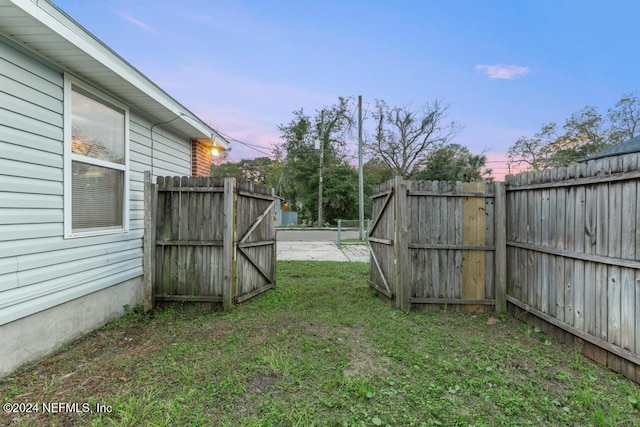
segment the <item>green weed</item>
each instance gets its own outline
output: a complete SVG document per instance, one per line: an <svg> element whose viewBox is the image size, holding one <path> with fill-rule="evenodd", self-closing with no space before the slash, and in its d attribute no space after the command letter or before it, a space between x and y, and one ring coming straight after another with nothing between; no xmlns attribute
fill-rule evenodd
<svg viewBox="0 0 640 427"><path fill-rule="evenodd" d="M359 263L279 262L277 287L229 312L170 306L147 315L134 310L40 364L22 370L0 381L0 400L7 402L51 401L88 401L111 406L111 413L0 415L0 424L32 425L127 426L147 425L238 426L535 426L542 425L629 426L640 425L640 387L594 363L535 329L509 316L469 315L441 312L403 314L381 300L365 285L369 266Z"/></svg>

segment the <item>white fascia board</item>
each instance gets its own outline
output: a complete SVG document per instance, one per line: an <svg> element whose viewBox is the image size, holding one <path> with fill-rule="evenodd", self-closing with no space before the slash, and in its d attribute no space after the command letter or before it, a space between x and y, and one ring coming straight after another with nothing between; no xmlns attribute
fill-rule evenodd
<svg viewBox="0 0 640 427"><path fill-rule="evenodd" d="M56 33L126 81L132 84L145 94L163 106L184 121L189 118L188 124L202 135L192 135L192 137L202 137L213 138L225 148L229 147L229 142L216 131L194 115L150 80L96 38L81 27L49 1L43 1L35 2L31 0L9 0L16 6L36 19L41 23Z"/></svg>

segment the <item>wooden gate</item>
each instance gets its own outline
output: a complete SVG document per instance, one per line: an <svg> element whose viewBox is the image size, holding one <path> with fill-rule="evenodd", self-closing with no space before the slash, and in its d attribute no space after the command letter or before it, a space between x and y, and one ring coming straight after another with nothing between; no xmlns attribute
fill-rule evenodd
<svg viewBox="0 0 640 427"><path fill-rule="evenodd" d="M248 182L242 182L238 184L237 198L236 227L237 231L236 276L237 281L235 302L238 303L251 298L275 286L276 260L275 199L272 189L257 186Z"/></svg>
<svg viewBox="0 0 640 427"><path fill-rule="evenodd" d="M490 304L500 311L506 310L505 283L506 272L505 257L506 246L504 228L504 186L500 183L411 182L397 178L375 187L373 196L373 223L369 238L371 261L369 284L381 294L394 301L397 307L407 311L418 306L449 307L463 311L478 311Z"/></svg>
<svg viewBox="0 0 640 427"><path fill-rule="evenodd" d="M391 300L395 299L395 266L393 261L395 257L394 251L395 227L395 214L394 205L395 181L388 181L375 187L372 196L372 208L374 216L368 235L368 241L371 260L370 264L369 285L380 293Z"/></svg>
<svg viewBox="0 0 640 427"><path fill-rule="evenodd" d="M235 178L158 177L156 185L147 181L145 203L149 211L145 216L145 277L153 295L152 301L171 301L221 303L226 308L264 292L275 285L276 246L275 239L275 197L272 190L248 183L236 183Z"/></svg>

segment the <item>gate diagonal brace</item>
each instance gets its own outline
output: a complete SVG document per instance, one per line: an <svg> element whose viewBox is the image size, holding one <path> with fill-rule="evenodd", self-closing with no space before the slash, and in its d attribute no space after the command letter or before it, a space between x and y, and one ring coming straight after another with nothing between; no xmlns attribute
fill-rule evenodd
<svg viewBox="0 0 640 427"><path fill-rule="evenodd" d="M389 295L393 295L393 293L390 288L388 284L386 279L385 274L382 269L376 256L374 251L369 242L367 242L368 244L369 251L373 259L379 273L382 279L383 284Z"/></svg>
<svg viewBox="0 0 640 427"><path fill-rule="evenodd" d="M369 235L373 234L373 233L385 210L390 200L393 195L393 189L389 189L384 200L381 208L373 222L370 229L369 234Z"/></svg>
<svg viewBox="0 0 640 427"><path fill-rule="evenodd" d="M269 277L269 275L264 270L248 253L243 246L237 246L240 251L248 260L258 271L267 281L270 285L274 284L274 278Z"/></svg>
<svg viewBox="0 0 640 427"><path fill-rule="evenodd" d="M251 234L258 226L268 214L275 205L276 201L277 200L273 200L269 205L256 219L252 225L245 233L238 243L237 246L240 251L259 272L267 281L269 284L273 284L275 282L274 278L269 277L269 276L264 270L248 253L243 246L246 242Z"/></svg>
<svg viewBox="0 0 640 427"><path fill-rule="evenodd" d="M265 210L255 221L239 241L240 244L245 243L245 242L253 231L254 231L264 218L275 205L276 201L274 199Z"/></svg>

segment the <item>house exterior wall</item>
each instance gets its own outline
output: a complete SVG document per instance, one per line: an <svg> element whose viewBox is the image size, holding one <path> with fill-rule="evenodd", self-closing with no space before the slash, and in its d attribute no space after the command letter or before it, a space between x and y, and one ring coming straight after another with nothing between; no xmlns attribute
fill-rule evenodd
<svg viewBox="0 0 640 427"><path fill-rule="evenodd" d="M195 177L206 177L211 175L211 167L212 157L211 148L202 142L197 140L192 140L192 175Z"/></svg>
<svg viewBox="0 0 640 427"><path fill-rule="evenodd" d="M136 111L130 111L129 118L129 231L120 233L64 239L64 184L63 97L64 72L30 55L0 36L0 342L5 348L16 336L33 338L34 342L18 344L30 351L14 358L24 363L41 356L42 352L37 350L41 337L31 331L15 332L34 324L24 319L37 313L39 325L63 321L65 311L70 315L64 334L54 335L58 347L77 335L122 313L124 303L133 306L141 302L139 292L133 291L111 298L109 294L125 282L136 288L142 275L142 259L144 171L153 169L153 175L189 175L191 171L191 141L174 135ZM100 298L121 306L98 313L92 321L77 316L76 309L84 305L80 299L95 299L94 292L99 292ZM0 376L17 365L3 356L0 360ZM42 351L52 351L57 346L42 342ZM47 314L54 306L58 314L48 319Z"/></svg>
<svg viewBox="0 0 640 427"><path fill-rule="evenodd" d="M141 302L143 297L142 292L141 278L136 278L64 303L4 325L0 326L0 341L2 345L2 360L0 364L0 378L10 374L13 370L27 362L42 359L62 346L103 325L110 320L123 314L123 305L129 305L133 302Z"/></svg>

